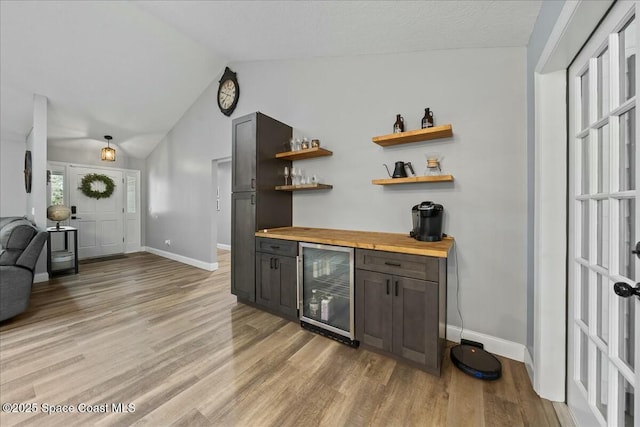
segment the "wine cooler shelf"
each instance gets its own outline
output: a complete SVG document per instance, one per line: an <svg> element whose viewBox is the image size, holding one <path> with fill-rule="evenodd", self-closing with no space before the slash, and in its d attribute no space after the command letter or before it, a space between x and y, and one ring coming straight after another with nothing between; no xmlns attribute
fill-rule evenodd
<svg viewBox="0 0 640 427"><path fill-rule="evenodd" d="M299 284L300 306L300 320L353 340L355 336L354 323L354 255L353 248L305 243L300 243L299 250L301 267Z"/></svg>

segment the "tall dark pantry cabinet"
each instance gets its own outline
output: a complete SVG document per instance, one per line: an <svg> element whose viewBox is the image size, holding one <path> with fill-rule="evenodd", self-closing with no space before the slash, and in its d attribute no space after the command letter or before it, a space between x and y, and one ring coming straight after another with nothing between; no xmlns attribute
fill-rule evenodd
<svg viewBox="0 0 640 427"><path fill-rule="evenodd" d="M285 166L291 167L291 161L275 159L276 153L282 152L292 135L291 127L261 113L257 112L232 120L232 220L231 255L231 292L241 300L256 302L255 251L255 232L261 229L288 226L292 226L292 192L276 191L275 186L284 184L283 172Z"/></svg>

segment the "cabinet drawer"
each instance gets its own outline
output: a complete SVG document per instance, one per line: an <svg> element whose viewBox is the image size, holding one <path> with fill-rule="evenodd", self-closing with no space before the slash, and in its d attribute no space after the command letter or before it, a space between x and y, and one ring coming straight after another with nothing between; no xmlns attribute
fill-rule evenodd
<svg viewBox="0 0 640 427"><path fill-rule="evenodd" d="M297 256L297 250L298 242L278 239L262 238L258 237L256 240L256 251L259 252L287 256Z"/></svg>
<svg viewBox="0 0 640 427"><path fill-rule="evenodd" d="M439 265L438 258L416 255L404 254L372 250L362 249L356 249L356 268L366 270L392 274L400 276L438 282L439 278Z"/></svg>

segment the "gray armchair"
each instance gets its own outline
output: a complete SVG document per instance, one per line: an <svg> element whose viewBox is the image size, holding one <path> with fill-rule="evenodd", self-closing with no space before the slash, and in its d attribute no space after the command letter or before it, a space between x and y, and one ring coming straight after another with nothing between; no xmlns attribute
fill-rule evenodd
<svg viewBox="0 0 640 427"><path fill-rule="evenodd" d="M45 242L47 241L47 233L38 228L28 219L21 217L5 217L0 219L0 322L21 313L27 309L33 281L35 267Z"/></svg>

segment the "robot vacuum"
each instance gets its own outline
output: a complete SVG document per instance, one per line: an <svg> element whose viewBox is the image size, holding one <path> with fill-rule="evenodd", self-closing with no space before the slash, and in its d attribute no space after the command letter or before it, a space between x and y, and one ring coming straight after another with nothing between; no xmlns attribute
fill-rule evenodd
<svg viewBox="0 0 640 427"><path fill-rule="evenodd" d="M476 378L484 380L498 380L501 376L501 363L496 357L483 349L481 345L477 345L462 343L451 348L450 355L451 360L456 367L467 374Z"/></svg>

